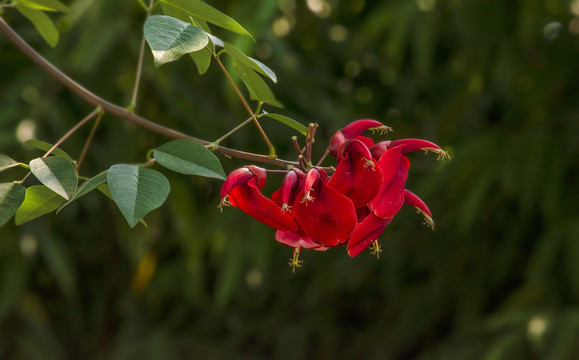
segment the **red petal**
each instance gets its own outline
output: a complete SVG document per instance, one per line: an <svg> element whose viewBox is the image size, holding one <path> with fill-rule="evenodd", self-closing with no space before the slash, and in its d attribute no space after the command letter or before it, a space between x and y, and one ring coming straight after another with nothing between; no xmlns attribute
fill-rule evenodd
<svg viewBox="0 0 579 360"><path fill-rule="evenodd" d="M425 224L429 226L434 230L435 225L430 211L426 204L417 196L411 192L405 189L404 194L404 204L410 205L415 207L420 214L421 212L425 219L424 225Z"/></svg>
<svg viewBox="0 0 579 360"><path fill-rule="evenodd" d="M366 249L373 241L377 240L386 227L391 222L392 218L384 219L378 217L373 214L369 214L360 224L359 223L351 235L347 245L348 254L352 257L356 256Z"/></svg>
<svg viewBox="0 0 579 360"><path fill-rule="evenodd" d="M242 185L236 186L229 192L228 197L230 204L240 209L257 220L262 222L267 225L282 231L289 231L293 232L297 231L297 226L292 216L284 212L271 200L262 195L256 185L258 181L258 177L254 177L247 185Z"/></svg>
<svg viewBox="0 0 579 360"><path fill-rule="evenodd" d="M303 178L304 174L298 169L292 169L286 175L284 179L280 188L272 194L272 199L276 205L282 207L282 210L287 210L291 212L290 208L292 207L297 195L302 189L302 183L299 177Z"/></svg>
<svg viewBox="0 0 579 360"><path fill-rule="evenodd" d="M425 203L418 196L411 192L407 190L404 190L404 204L410 205L415 207L420 210L424 213L431 217L432 217L431 211L429 209Z"/></svg>
<svg viewBox="0 0 579 360"><path fill-rule="evenodd" d="M277 231L275 237L277 241L285 245L296 248L300 247L308 249L325 250L327 249L321 244L314 241L306 235L299 235L298 233L290 232Z"/></svg>
<svg viewBox="0 0 579 360"><path fill-rule="evenodd" d="M389 140L380 142L369 148L373 157L374 158L378 160L382 157L382 156L388 149L392 141Z"/></svg>
<svg viewBox="0 0 579 360"><path fill-rule="evenodd" d="M403 151L404 154L410 152L426 149L433 149L442 150L439 146L429 141L424 140L420 139L415 139L409 138L411 139L403 139L395 140L391 142L390 147L394 147L400 145L404 145L405 149Z"/></svg>
<svg viewBox="0 0 579 360"><path fill-rule="evenodd" d="M225 198L234 187L240 185L244 185L248 183L255 175L246 167L242 167L231 172L225 181L222 187L221 192L221 199Z"/></svg>
<svg viewBox="0 0 579 360"><path fill-rule="evenodd" d="M383 128L384 126L383 124L375 120L369 119L362 119L353 122L348 125L341 130L342 134L344 135L346 139L351 139L362 134L365 131L371 128L376 128L380 127Z"/></svg>
<svg viewBox="0 0 579 360"><path fill-rule="evenodd" d="M408 174L409 162L407 158L401 155L403 146L399 146L388 150L384 153L379 162L382 172L382 183L378 192L374 199L370 202L369 206L376 216L385 219L393 217L400 209L404 201L404 187Z"/></svg>
<svg viewBox="0 0 579 360"><path fill-rule="evenodd" d="M257 187L258 189L262 189L265 186L266 182L266 170L257 166L253 165L251 165L245 166L250 169L254 175L258 178Z"/></svg>
<svg viewBox="0 0 579 360"><path fill-rule="evenodd" d="M331 139L328 147L328 151L332 156L336 157L339 150L343 143L347 140L340 130L333 135Z"/></svg>
<svg viewBox="0 0 579 360"><path fill-rule="evenodd" d="M361 142L357 140L353 140L345 144L344 149L341 153L341 158L333 175L327 184L351 199L354 204L355 208L359 208L367 204L377 193L381 183L382 177L381 171L376 160L372 159L371 155L367 147Z"/></svg>
<svg viewBox="0 0 579 360"><path fill-rule="evenodd" d="M314 168L309 171L304 182L304 188L297 197L294 207L294 215L305 232L308 235L315 241L329 247L336 246L346 241L351 232L356 227L356 213L352 201L333 188L329 186L316 175L311 175L312 172L317 172L318 170Z"/></svg>

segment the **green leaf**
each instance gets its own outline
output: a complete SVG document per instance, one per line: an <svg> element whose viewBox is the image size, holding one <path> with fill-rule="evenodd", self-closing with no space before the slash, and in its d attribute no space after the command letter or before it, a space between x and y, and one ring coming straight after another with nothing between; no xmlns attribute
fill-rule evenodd
<svg viewBox="0 0 579 360"><path fill-rule="evenodd" d="M249 91L250 95L253 100L257 100L274 106L282 108L284 106L279 102L278 102L269 87L261 77L252 69L242 64L237 61L234 62L234 67L236 71Z"/></svg>
<svg viewBox="0 0 579 360"><path fill-rule="evenodd" d="M107 174L107 183L113 199L121 212L131 227L133 227L147 214L151 211L161 206L167 197L170 190L170 186L168 180L159 172L151 169L139 167L135 165L119 164L111 166Z"/></svg>
<svg viewBox="0 0 579 360"><path fill-rule="evenodd" d="M18 166L19 164L20 163L16 161L5 155L1 154L0 155L0 171L6 170L6 169Z"/></svg>
<svg viewBox="0 0 579 360"><path fill-rule="evenodd" d="M191 13L167 4L161 4L161 9L162 7L163 14L168 16L173 17L188 23L191 22L191 24L196 26L208 33L210 33L210 29L206 21L199 17L192 14Z"/></svg>
<svg viewBox="0 0 579 360"><path fill-rule="evenodd" d="M207 24L204 20L199 18L193 19L189 14L174 7L166 4L161 4L162 11L166 15L187 22L191 21L194 25L200 28L206 32L206 33L210 31ZM195 63L198 69L199 74L203 75L208 69L210 65L212 58L210 51L197 51L189 54L189 55ZM214 52L214 45L210 40L207 45Z"/></svg>
<svg viewBox="0 0 579 360"><path fill-rule="evenodd" d="M23 5L30 8L39 10L48 11L56 11L67 12L71 10L64 4L57 0L16 0L16 3Z"/></svg>
<svg viewBox="0 0 579 360"><path fill-rule="evenodd" d="M282 123L294 129L299 132L305 136L307 133L307 127L303 125L295 120L286 116L278 114L274 114L263 111L263 115L269 117Z"/></svg>
<svg viewBox="0 0 579 360"><path fill-rule="evenodd" d="M24 200L20 207L15 214L15 221L16 225L21 225L38 217L56 210L64 200L63 198L47 187L43 185L34 185L26 189L26 195Z"/></svg>
<svg viewBox="0 0 579 360"><path fill-rule="evenodd" d="M78 180L74 165L67 159L63 157L56 157L40 158L35 159L30 162L30 170L38 179L41 182L49 188L64 198L69 200L74 193L77 187Z"/></svg>
<svg viewBox="0 0 579 360"><path fill-rule="evenodd" d="M148 18L144 26L145 37L153 53L156 67L157 66L179 59L185 54L197 51L202 49L208 44L209 40L206 34L202 29L170 16L156 15Z"/></svg>
<svg viewBox="0 0 579 360"><path fill-rule="evenodd" d="M0 183L0 227L2 227L16 212L24 200L26 192L26 189L21 184L17 183Z"/></svg>
<svg viewBox="0 0 579 360"><path fill-rule="evenodd" d="M236 61L268 77L275 83L277 82L277 78L274 72L268 67L264 64L257 60L248 56L238 49L232 45L228 43L224 43L224 47L227 53L233 57Z"/></svg>
<svg viewBox="0 0 579 360"><path fill-rule="evenodd" d="M24 142L24 145L48 152L53 146L52 144L39 140L35 139L31 139ZM64 157L66 158L73 163L75 163L74 159L64 151L60 148L56 148L51 154L52 155Z"/></svg>
<svg viewBox="0 0 579 360"><path fill-rule="evenodd" d="M102 184L106 182L107 176L107 169L82 183L77 189L74 194L69 201L61 205L59 209L57 210L57 214L67 205L92 191L98 187Z"/></svg>
<svg viewBox="0 0 579 360"><path fill-rule="evenodd" d="M200 51L198 52L194 52L189 54L192 59L195 63L197 67L199 74L202 75L208 70L211 63L212 58L211 54L207 51Z"/></svg>
<svg viewBox="0 0 579 360"><path fill-rule="evenodd" d="M40 34L51 47L55 47L57 45L59 37L59 33L52 21L45 13L40 10L35 9L22 5L15 5L16 9L32 23Z"/></svg>
<svg viewBox="0 0 579 360"><path fill-rule="evenodd" d="M177 172L189 175L195 175L225 180L225 174L217 157L209 150L204 146L198 143L188 140L174 140L163 145L154 151L153 156L158 163L164 167Z"/></svg>
<svg viewBox="0 0 579 360"><path fill-rule="evenodd" d="M203 2L198 0L161 0L161 2L172 6L178 9L186 12L195 17L199 17L210 23L212 23L218 26L242 35L245 35L253 39L252 35L246 30L236 21L218 10Z"/></svg>

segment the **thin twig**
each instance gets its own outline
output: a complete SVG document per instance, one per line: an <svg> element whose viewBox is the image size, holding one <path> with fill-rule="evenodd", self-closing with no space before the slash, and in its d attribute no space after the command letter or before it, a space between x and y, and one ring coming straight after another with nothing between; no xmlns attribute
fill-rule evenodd
<svg viewBox="0 0 579 360"><path fill-rule="evenodd" d="M55 143L52 148L49 149L42 158L46 158L47 157L57 148L72 135L85 124L101 111L100 107L98 107L94 110L72 128Z"/></svg>
<svg viewBox="0 0 579 360"><path fill-rule="evenodd" d="M231 135L244 126L251 122L252 122L253 119L250 117L222 136L218 139L214 141L214 144L217 145L222 141Z"/></svg>
<svg viewBox="0 0 579 360"><path fill-rule="evenodd" d="M275 149L273 145L272 145L260 124L256 116L251 109L247 101L223 64L219 59L219 58L214 52L210 50L213 57L233 88L237 95L241 101L244 107L249 114L256 125L268 148L269 149L270 157L275 157Z"/></svg>
<svg viewBox="0 0 579 360"><path fill-rule="evenodd" d="M76 167L77 173L84 159L97 128L104 113L99 107L99 113L96 120L86 141L78 161L77 162Z"/></svg>
<svg viewBox="0 0 579 360"><path fill-rule="evenodd" d="M138 91L142 72L144 53L146 42L145 36L143 35L140 47L139 55L136 74L134 88L133 86L133 91L130 103L127 109L131 112L133 112L136 106ZM150 0L149 5L147 12L146 18L148 19L152 12L152 6L155 0Z"/></svg>
<svg viewBox="0 0 579 360"><path fill-rule="evenodd" d="M210 142L197 138L188 135L173 129L160 125L128 111L121 107L103 99L85 88L79 84L49 62L31 47L0 17L0 30L5 33L9 40L14 44L26 55L39 66L53 76L60 82L88 103L96 107L100 105L104 111L112 115L130 122L156 133L174 139L186 139L194 141L204 145L209 145ZM215 151L226 156L267 164L280 167L297 166L297 162L275 158L265 155L256 154L219 146Z"/></svg>

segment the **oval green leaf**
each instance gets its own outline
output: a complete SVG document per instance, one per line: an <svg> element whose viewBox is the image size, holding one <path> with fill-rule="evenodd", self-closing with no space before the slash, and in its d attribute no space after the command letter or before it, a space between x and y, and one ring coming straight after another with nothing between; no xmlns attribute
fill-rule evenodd
<svg viewBox="0 0 579 360"><path fill-rule="evenodd" d="M179 59L185 54L197 51L202 49L207 45L209 40L205 32L199 28L175 18L168 16L160 15L156 15L148 18L144 25L144 31L145 37L153 53L155 64L157 66Z"/></svg>
<svg viewBox="0 0 579 360"><path fill-rule="evenodd" d="M67 158L55 156L56 157L39 158L35 159L30 162L30 169L39 181L58 194L67 200L69 200L76 191L78 180L74 165Z"/></svg>
<svg viewBox="0 0 579 360"><path fill-rule="evenodd" d="M250 97L254 100L257 100L278 107L282 108L283 106L275 97L272 91L262 78L251 68L237 61L234 62L234 67L237 73L240 77L250 93Z"/></svg>
<svg viewBox="0 0 579 360"><path fill-rule="evenodd" d="M25 140L24 145L27 146L31 147L47 152L54 146L52 144L39 140L35 139L31 139L26 141ZM59 148L57 148L53 150L51 154L57 156L61 156L67 158L70 162L75 163L74 159L64 151Z"/></svg>
<svg viewBox="0 0 579 360"><path fill-rule="evenodd" d="M194 175L225 180L225 174L217 157L209 150L204 146L198 143L188 140L174 140L163 145L154 151L153 156L158 163L164 167L173 171L189 175Z"/></svg>
<svg viewBox="0 0 579 360"><path fill-rule="evenodd" d="M55 47L57 45L59 38L59 33L52 21L43 11L35 9L22 5L15 5L16 9L31 22L32 22L35 27L39 33L44 39L51 47Z"/></svg>
<svg viewBox="0 0 579 360"><path fill-rule="evenodd" d="M0 154L0 171L6 170L6 169L18 166L19 164L20 163L7 156L2 154Z"/></svg>
<svg viewBox="0 0 579 360"><path fill-rule="evenodd" d="M223 28L254 39L251 34L240 25L237 21L205 3L199 0L161 0L161 2L172 6L180 10L188 13L192 16L201 18L208 22Z"/></svg>
<svg viewBox="0 0 579 360"><path fill-rule="evenodd" d="M263 115L271 118L288 126L294 129L299 132L305 136L307 133L307 127L293 119L283 115L278 114L274 114L263 111Z"/></svg>
<svg viewBox="0 0 579 360"><path fill-rule="evenodd" d="M227 53L232 56L235 60L244 65L266 76L270 79L275 83L277 82L277 77L273 71L268 67L264 64L257 60L248 56L234 46L228 43L224 43L224 47Z"/></svg>
<svg viewBox="0 0 579 360"><path fill-rule="evenodd" d="M139 167L135 165L122 164L113 165L108 171L107 176L107 182L112 198L127 221L132 228L147 214L151 211L161 206L166 199L170 190L170 186L168 180L159 172L151 169Z"/></svg>
<svg viewBox="0 0 579 360"><path fill-rule="evenodd" d="M21 184L17 183L0 183L0 227L2 227L16 212L21 205L25 198L26 190Z"/></svg>
<svg viewBox="0 0 579 360"><path fill-rule="evenodd" d="M34 185L26 189L26 195L24 200L20 207L15 214L15 221L16 225L21 225L38 217L56 210L65 199L44 185Z"/></svg>

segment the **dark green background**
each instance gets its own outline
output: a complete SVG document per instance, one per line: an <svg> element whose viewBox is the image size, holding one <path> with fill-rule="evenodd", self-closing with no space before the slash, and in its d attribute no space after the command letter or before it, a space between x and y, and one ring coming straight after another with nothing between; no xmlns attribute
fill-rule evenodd
<svg viewBox="0 0 579 360"><path fill-rule="evenodd" d="M424 199L434 214L437 231L431 232L409 206L403 209L381 237L383 252L379 260L367 252L351 259L342 247L325 252L303 251L304 266L293 274L287 264L292 249L275 242L273 230L231 207L218 211L220 181L166 173L173 188L164 206L146 217L149 227L130 229L111 200L94 192L56 215L48 215L17 228L11 222L0 230L0 359L574 359L579 355L579 32L578 2L558 0L472 0L326 1L331 11L322 18L307 8L321 1L210 1L253 33L256 43L216 28L216 34L256 57L275 70L280 81L271 88L285 107L281 112L303 123L319 123L316 146L318 157L333 132L357 118L375 118L395 128L386 138L418 137L434 141L452 153L452 161L435 162L435 155L412 154L408 187ZM2 16L30 43L57 66L102 97L124 106L129 102L145 14L136 1L80 0L72 2L73 16L51 15L62 32L57 48L49 48L25 19L10 8ZM248 117L215 64L201 77L188 57L155 69L147 49L137 112L154 121L211 141ZM24 57L2 34L0 38L0 152L25 162L40 154L25 148L16 140L15 129L26 118L34 122L38 139L54 142L93 109ZM90 177L114 164L145 161L146 152L168 140L105 114L81 173ZM294 131L266 119L263 124L283 159L296 158L290 138ZM222 145L264 153L268 152L254 127L248 126ZM63 149L78 157L89 131L86 127L63 145ZM141 259L154 272L149 284L134 281ZM13 169L0 174L2 182L23 178L25 170ZM220 157L227 173L245 163ZM272 29L286 21L291 30L284 37L277 36ZM268 192L281 182L280 176L270 176Z"/></svg>

